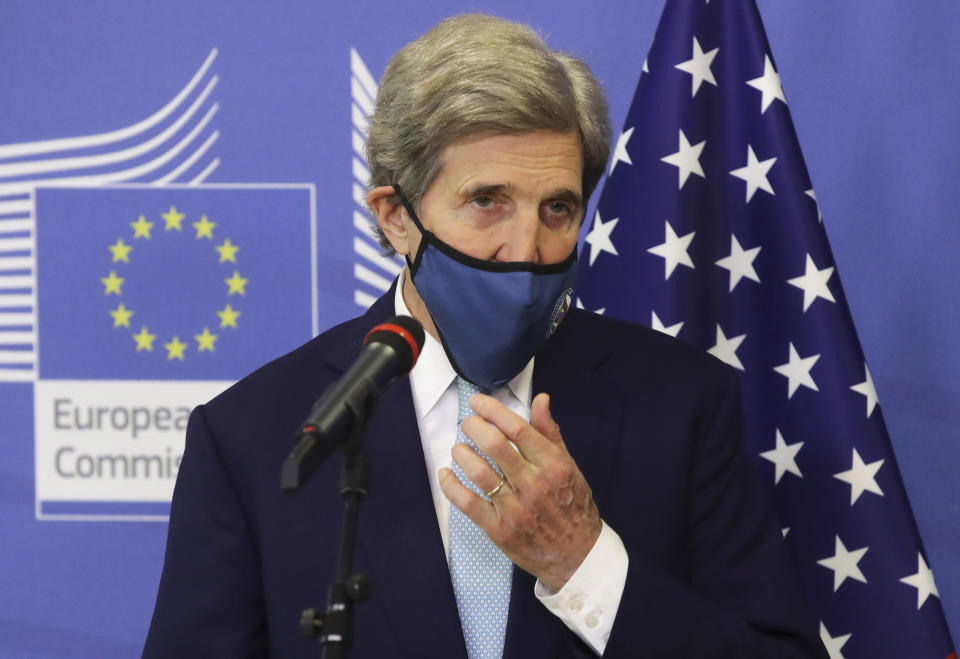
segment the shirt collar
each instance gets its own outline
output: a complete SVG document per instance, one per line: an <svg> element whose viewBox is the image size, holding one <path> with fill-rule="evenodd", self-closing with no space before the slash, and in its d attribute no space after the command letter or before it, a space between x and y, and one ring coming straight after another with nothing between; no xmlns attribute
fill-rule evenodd
<svg viewBox="0 0 960 659"><path fill-rule="evenodd" d="M457 375L450 363L440 342L425 331L425 342L417 361L409 376L418 421L427 415L454 381ZM531 358L525 367L506 385L512 395L528 409L531 404L534 358ZM394 301L396 315L411 315L403 297L402 290L407 271L404 267L397 279Z"/></svg>

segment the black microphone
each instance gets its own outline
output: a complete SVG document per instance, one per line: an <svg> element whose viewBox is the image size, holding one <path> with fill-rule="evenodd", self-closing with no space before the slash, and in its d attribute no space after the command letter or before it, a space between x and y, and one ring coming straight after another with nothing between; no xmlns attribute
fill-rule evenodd
<svg viewBox="0 0 960 659"><path fill-rule="evenodd" d="M315 402L309 415L295 435L295 447L285 459L281 471L281 488L286 491L296 491L323 461L339 446L360 431L383 391L396 379L408 373L414 366L424 343L424 330L418 321L408 316L395 316L373 328L365 337L362 350L350 369Z"/></svg>

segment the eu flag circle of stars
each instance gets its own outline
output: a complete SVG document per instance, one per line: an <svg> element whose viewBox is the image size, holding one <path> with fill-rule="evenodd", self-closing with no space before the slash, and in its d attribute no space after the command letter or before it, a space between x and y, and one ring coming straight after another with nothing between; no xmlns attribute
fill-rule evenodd
<svg viewBox="0 0 960 659"><path fill-rule="evenodd" d="M156 222L148 221L142 213L136 221L129 223L133 231L132 244L125 243L123 236L107 248L111 255L111 264L130 264L130 255L138 241L149 241ZM216 312L220 320L219 329L238 329L237 320L242 313L233 307L229 300L234 295L245 296L248 280L234 268L232 275L223 279L227 289L227 301L224 307ZM190 344L175 333L167 342L160 343L166 352L166 361L178 360L183 361ZM153 352L157 335L150 332L147 325L140 325L139 331L130 335L134 343L135 352ZM104 296L115 295L122 299L125 278L118 275L113 267L107 276L100 278ZM118 301L117 307L109 311L114 329L123 328L132 331L131 319L136 312ZM239 246L232 243L228 237L219 244L214 244L212 252L217 254L219 264L228 263L236 265ZM221 335L212 333L209 326L204 326L201 332L193 335L197 353L214 352L216 343ZM203 214L199 220L191 223L195 233L195 240L208 240L214 243L214 229L218 224ZM163 231L173 231L184 233L182 224L187 215L170 206L168 211L159 215L164 223Z"/></svg>

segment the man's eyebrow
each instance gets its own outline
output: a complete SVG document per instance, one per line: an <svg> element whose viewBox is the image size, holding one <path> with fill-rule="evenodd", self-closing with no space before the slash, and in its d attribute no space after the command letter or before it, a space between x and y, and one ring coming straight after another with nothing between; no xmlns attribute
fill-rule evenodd
<svg viewBox="0 0 960 659"><path fill-rule="evenodd" d="M486 195L492 196L502 192L511 192L515 189L513 185L509 184L490 184L480 183L461 191L460 194L463 198L468 199ZM582 207L583 201L581 195L567 188L559 188L544 196L548 199L566 201L579 207Z"/></svg>
<svg viewBox="0 0 960 659"><path fill-rule="evenodd" d="M478 196L490 195L494 195L501 192L510 192L514 190L514 186L507 184L495 184L479 183L460 191L460 196L466 199L471 199Z"/></svg>

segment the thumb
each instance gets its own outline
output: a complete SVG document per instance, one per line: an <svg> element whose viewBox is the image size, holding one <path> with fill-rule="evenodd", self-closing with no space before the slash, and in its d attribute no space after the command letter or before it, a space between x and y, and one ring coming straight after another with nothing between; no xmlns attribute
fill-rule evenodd
<svg viewBox="0 0 960 659"><path fill-rule="evenodd" d="M549 394L544 393L540 393L533 400L531 405L530 420L531 426L554 444L562 444L562 438L559 427L553 418L549 409L550 401Z"/></svg>

